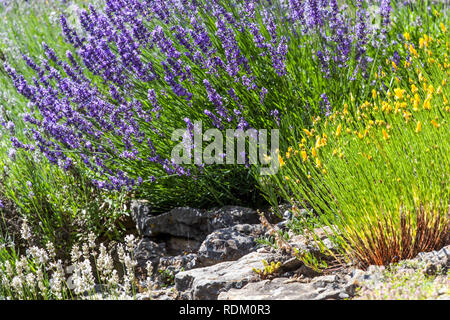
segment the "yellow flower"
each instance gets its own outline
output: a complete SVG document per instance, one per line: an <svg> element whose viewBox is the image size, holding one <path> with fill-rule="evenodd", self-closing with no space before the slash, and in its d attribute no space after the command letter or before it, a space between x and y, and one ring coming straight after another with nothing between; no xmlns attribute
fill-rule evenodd
<svg viewBox="0 0 450 320"><path fill-rule="evenodd" d="M411 54L415 57L419 56L418 55L417 51L411 43L409 46L409 50Z"/></svg>
<svg viewBox="0 0 450 320"><path fill-rule="evenodd" d="M289 159L291 155L290 152L286 152L286 158Z"/></svg>
<svg viewBox="0 0 450 320"><path fill-rule="evenodd" d="M444 24L441 22L440 25L442 32L445 33L446 32L446 28Z"/></svg>
<svg viewBox="0 0 450 320"><path fill-rule="evenodd" d="M431 120L432 125L436 128L439 128L440 127L440 123L439 125L435 120Z"/></svg>
<svg viewBox="0 0 450 320"><path fill-rule="evenodd" d="M303 130L309 138L310 136L311 138L312 134L309 130L305 129L303 129Z"/></svg>
<svg viewBox="0 0 450 320"><path fill-rule="evenodd" d="M424 102L423 108L426 110L431 110L431 104L429 99L426 99Z"/></svg>
<svg viewBox="0 0 450 320"><path fill-rule="evenodd" d="M393 60L392 62L392 66L394 70L394 72L397 68L397 66L395 62Z"/></svg>
<svg viewBox="0 0 450 320"><path fill-rule="evenodd" d="M290 180L290 177L289 176L285 176L285 180L288 181Z"/></svg>
<svg viewBox="0 0 450 320"><path fill-rule="evenodd" d="M417 85L416 87L414 83L413 85L412 83L411 88L412 93L416 93L418 90Z"/></svg>
<svg viewBox="0 0 450 320"><path fill-rule="evenodd" d="M427 80L423 77L422 73L419 73L418 78L419 78L419 82L425 81Z"/></svg>
<svg viewBox="0 0 450 320"><path fill-rule="evenodd" d="M319 158L316 158L316 167L318 168L322 168L322 166L321 162Z"/></svg>
<svg viewBox="0 0 450 320"><path fill-rule="evenodd" d="M416 133L419 133L421 131L422 125L421 121L418 121L416 129Z"/></svg>
<svg viewBox="0 0 450 320"><path fill-rule="evenodd" d="M302 160L305 162L308 160L308 156L306 151L304 150L302 150L301 153Z"/></svg>
<svg viewBox="0 0 450 320"><path fill-rule="evenodd" d="M403 35L406 41L409 41L411 38L409 33L407 32L406 31Z"/></svg>
<svg viewBox="0 0 450 320"><path fill-rule="evenodd" d="M405 90L404 89L396 88L395 90L394 88L395 97L400 100L402 100L404 97Z"/></svg>
<svg viewBox="0 0 450 320"><path fill-rule="evenodd" d="M317 153L315 148L313 147L312 146L311 152L313 156L313 157L317 157Z"/></svg>
<svg viewBox="0 0 450 320"><path fill-rule="evenodd" d="M382 133L385 140L388 140L389 138L389 136L385 129L382 129Z"/></svg>
<svg viewBox="0 0 450 320"><path fill-rule="evenodd" d="M406 111L403 113L403 116L405 119L407 123L408 123L412 115L410 112Z"/></svg>
<svg viewBox="0 0 450 320"><path fill-rule="evenodd" d="M374 100L377 96L377 91L374 89L372 89L372 96Z"/></svg>
<svg viewBox="0 0 450 320"><path fill-rule="evenodd" d="M286 164L285 163L283 159L280 155L278 155L278 159L279 161L280 167L282 167Z"/></svg>
<svg viewBox="0 0 450 320"><path fill-rule="evenodd" d="M317 150L318 149L322 146L321 142L321 138L319 134L316 138L316 142L315 146Z"/></svg>
<svg viewBox="0 0 450 320"><path fill-rule="evenodd" d="M415 112L419 111L420 96L417 94L415 94L414 98L413 107L413 111L417 111Z"/></svg>
<svg viewBox="0 0 450 320"><path fill-rule="evenodd" d="M342 127L342 126L340 123L339 126L337 128L336 132L336 136L339 137L341 133Z"/></svg>
<svg viewBox="0 0 450 320"><path fill-rule="evenodd" d="M346 103L345 102L344 107L343 114L346 115L348 114L348 104Z"/></svg>

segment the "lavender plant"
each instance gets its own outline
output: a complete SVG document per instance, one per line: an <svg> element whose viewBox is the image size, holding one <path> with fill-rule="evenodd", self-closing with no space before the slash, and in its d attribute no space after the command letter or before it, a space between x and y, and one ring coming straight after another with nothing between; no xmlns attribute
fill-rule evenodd
<svg viewBox="0 0 450 320"><path fill-rule="evenodd" d="M65 170L51 164L39 151L31 152L15 149L9 140L11 132L19 141L26 141L27 137L23 135L24 124L22 120L23 109L27 104L26 99L17 92L7 75L3 73L4 69L0 66L0 117L7 123L6 132L0 133L0 198L5 205L0 215L6 219L9 229L13 229L14 221L24 218L28 220L33 233L39 235L39 243L53 242L58 252L65 251L85 233L91 231L105 239L120 238L123 227L120 226L126 214L126 193L105 193L90 185L88 178L83 174L83 170L72 170L69 175ZM47 3L41 0L31 2L19 1L11 1L4 7L0 7L0 14L2 21L0 28L0 57L7 60L17 70L24 74L29 74L28 67L22 57L21 52L26 52L30 56L38 59L41 55L41 42L45 39L50 39L49 43L60 53L64 53L71 46L64 43L58 29L54 25L58 20L58 16L63 13L73 21L73 13L86 1L55 2ZM24 249L19 242L15 242L17 249Z"/></svg>
<svg viewBox="0 0 450 320"><path fill-rule="evenodd" d="M73 46L62 59L47 43L42 43L43 57L39 62L24 53L22 57L36 76L27 79L7 64L5 68L17 89L29 102L25 110L27 143L11 136L12 148L39 151L52 163L67 171L74 167L85 166L93 186L108 190L135 190L161 206L194 200L186 198L190 190L195 190L195 198L205 202L222 202L236 197L235 191L244 192L254 189L254 179L242 179L238 182L230 177L246 174L249 178L247 169L238 167L179 165L171 161L170 152L175 144L168 139L175 128L190 127L195 120L202 120L207 126L219 128L277 128L283 116L307 124L309 112L319 110L319 100L328 108L328 100L340 100L343 92L364 88L370 77L371 65L380 45L368 48L369 37L383 35L389 20L389 1L382 1L381 12L383 23L380 28L369 28L366 2L358 1L355 7L339 6L337 1L226 1L216 0L194 1L172 1L106 0L103 12L91 7L79 14L81 32L70 25L65 16L59 17L65 41Z"/></svg>

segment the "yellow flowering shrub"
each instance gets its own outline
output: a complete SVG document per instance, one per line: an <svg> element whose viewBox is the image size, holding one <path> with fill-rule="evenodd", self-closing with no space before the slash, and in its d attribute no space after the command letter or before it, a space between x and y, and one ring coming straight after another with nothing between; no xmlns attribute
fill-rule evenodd
<svg viewBox="0 0 450 320"><path fill-rule="evenodd" d="M419 252L432 250L444 245L448 240L450 205L450 118L448 78L450 67L447 54L449 46L444 27L441 34L434 37L426 34L420 37L418 43L412 43L410 35L405 35L405 48L410 53L408 66L395 65L389 76L390 60L383 69L383 83L390 83L384 90L370 89L367 100L357 104L353 98L345 104L341 110L333 113L328 117L313 119L314 127L302 129L301 144L289 146L288 156L279 158L283 165L278 175L272 178L281 196L294 204L302 203L312 209L310 215L302 221L303 225L312 230L318 225L327 225L331 231L329 235L339 251L327 251L343 261L357 262L362 268L372 264L382 265L413 257ZM319 247L327 249L318 237Z"/></svg>

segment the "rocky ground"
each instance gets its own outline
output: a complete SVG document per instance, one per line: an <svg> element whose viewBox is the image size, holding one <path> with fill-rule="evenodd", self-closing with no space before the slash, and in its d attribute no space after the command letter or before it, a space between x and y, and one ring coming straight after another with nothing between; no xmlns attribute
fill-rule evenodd
<svg viewBox="0 0 450 320"><path fill-rule="evenodd" d="M256 211L248 208L229 206L213 210L201 210L190 208L177 208L160 215L153 215L145 202L135 201L132 206L133 218L141 238L135 250L135 257L138 262L137 271L145 277L147 263L151 263L152 269L153 291L137 295L139 299L245 300L283 299L290 300L356 299L450 299L449 286L450 282L448 273L450 246L445 247L438 251L419 254L415 259L404 261L394 266L385 267L371 266L365 271L350 266L327 274L317 274L291 255L257 243L258 237L264 236L268 231L260 222ZM310 249L301 236L289 238L289 245L306 250ZM264 270L264 262L268 265L272 264L272 273L266 276L258 274L255 270ZM286 224L286 220L274 221L281 228Z"/></svg>

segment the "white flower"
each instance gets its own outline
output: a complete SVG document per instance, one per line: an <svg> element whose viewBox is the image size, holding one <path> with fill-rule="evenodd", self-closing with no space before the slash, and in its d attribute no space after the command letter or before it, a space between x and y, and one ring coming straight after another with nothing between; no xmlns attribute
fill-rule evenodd
<svg viewBox="0 0 450 320"><path fill-rule="evenodd" d="M96 247L96 237L94 233L92 232L90 232L88 236L88 243L90 248L93 249Z"/></svg>
<svg viewBox="0 0 450 320"><path fill-rule="evenodd" d="M54 259L56 257L56 253L55 248L52 242L48 241L50 242L47 242L46 247L48 255L50 259Z"/></svg>
<svg viewBox="0 0 450 320"><path fill-rule="evenodd" d="M108 285L112 287L116 287L119 283L119 278L117 270L113 270L110 276L107 281L108 281Z"/></svg>
<svg viewBox="0 0 450 320"><path fill-rule="evenodd" d="M37 282L38 287L42 295L43 294L44 294L46 290L47 289L44 280L45 282L44 275L42 269L38 268L36 272Z"/></svg>
<svg viewBox="0 0 450 320"><path fill-rule="evenodd" d="M31 230L28 224L26 219L24 219L21 228L21 236L24 240L28 241L32 237L31 232Z"/></svg>
<svg viewBox="0 0 450 320"><path fill-rule="evenodd" d="M78 262L81 257L81 254L80 249L78 245L74 245L71 251L71 259L72 263L74 263Z"/></svg>
<svg viewBox="0 0 450 320"><path fill-rule="evenodd" d="M65 281L65 275L61 260L57 260L59 261L54 265L55 271L50 282L51 291L53 292L58 299L62 299L63 297L62 293L63 291L63 284Z"/></svg>
<svg viewBox="0 0 450 320"><path fill-rule="evenodd" d="M100 274L101 280L106 282L108 277L112 272L114 267L113 265L113 261L112 257L108 254L104 245L100 243L100 253L97 260L97 268Z"/></svg>
<svg viewBox="0 0 450 320"><path fill-rule="evenodd" d="M15 276L12 280L11 285L14 290L16 290L17 293L21 293L23 285L23 281L22 277L18 276Z"/></svg>
<svg viewBox="0 0 450 320"><path fill-rule="evenodd" d="M132 253L134 249L135 245L135 237L132 235L127 235L125 238L126 248L128 252Z"/></svg>
<svg viewBox="0 0 450 320"><path fill-rule="evenodd" d="M125 255L126 255L122 244L118 244L117 246L117 250L119 261L122 263L124 263L125 259Z"/></svg>
<svg viewBox="0 0 450 320"><path fill-rule="evenodd" d="M87 291L88 292L92 291L95 284L94 279L92 272L92 268L89 260L85 260L82 262L76 264L73 276L73 282L75 286L75 294L81 294Z"/></svg>
<svg viewBox="0 0 450 320"><path fill-rule="evenodd" d="M87 243L83 243L82 248L83 253L83 257L85 260L89 260L90 256L90 248L88 244Z"/></svg>
<svg viewBox="0 0 450 320"><path fill-rule="evenodd" d="M4 264L6 275L11 278L14 274L14 270L9 261L8 259Z"/></svg>
<svg viewBox="0 0 450 320"><path fill-rule="evenodd" d="M27 253L33 257L35 261L36 261L41 264L45 265L49 260L49 258L47 252L43 249L33 246L27 250Z"/></svg>
<svg viewBox="0 0 450 320"><path fill-rule="evenodd" d="M33 273L29 273L27 274L25 279L26 279L27 286L30 288L34 288L34 287L36 283L36 277Z"/></svg>

